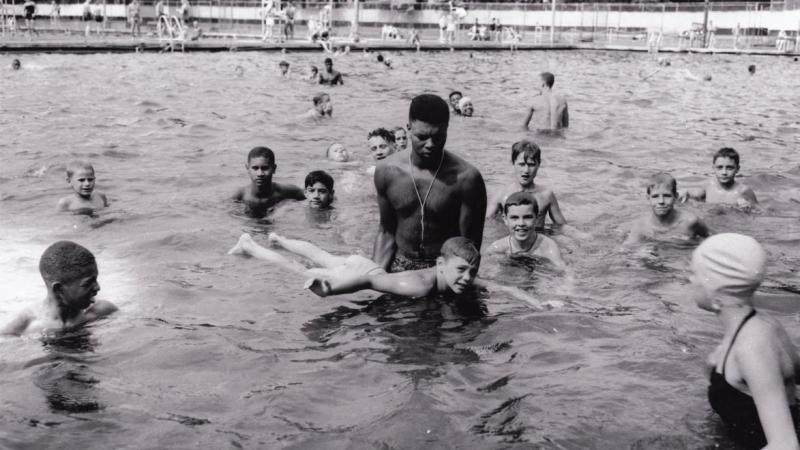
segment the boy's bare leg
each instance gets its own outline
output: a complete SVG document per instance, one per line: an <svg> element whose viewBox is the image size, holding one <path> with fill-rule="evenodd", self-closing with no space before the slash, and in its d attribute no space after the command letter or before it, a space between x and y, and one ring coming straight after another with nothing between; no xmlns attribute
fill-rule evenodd
<svg viewBox="0 0 800 450"><path fill-rule="evenodd" d="M306 241L292 239L286 238L275 233L269 233L268 238L271 244L280 246L289 251L304 257L325 268L332 268L344 265L347 258L333 255Z"/></svg>
<svg viewBox="0 0 800 450"><path fill-rule="evenodd" d="M290 260L282 255L274 251L261 246L255 242L249 234L245 233L240 236L238 243L227 253L230 254L236 254L250 256L277 264L299 273L303 274L307 274L307 268L295 261Z"/></svg>

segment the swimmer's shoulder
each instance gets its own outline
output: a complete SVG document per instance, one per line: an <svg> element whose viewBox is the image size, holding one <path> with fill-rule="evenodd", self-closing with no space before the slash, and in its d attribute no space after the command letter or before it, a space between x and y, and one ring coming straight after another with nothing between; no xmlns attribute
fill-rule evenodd
<svg viewBox="0 0 800 450"><path fill-rule="evenodd" d="M67 196L60 199L59 200L57 206L57 210L60 211L68 211L72 204L72 200L73 202L72 196Z"/></svg>
<svg viewBox="0 0 800 450"><path fill-rule="evenodd" d="M115 312L119 309L116 305L109 301L105 300L97 300L93 305L84 312L84 317L86 321L95 320L109 315Z"/></svg>
<svg viewBox="0 0 800 450"><path fill-rule="evenodd" d="M26 333L26 332L30 327L32 323L36 320L36 314L31 308L27 308L22 311L9 323L1 328L0 329L0 335L20 336Z"/></svg>
<svg viewBox="0 0 800 450"><path fill-rule="evenodd" d="M305 195L303 190L298 186L290 184L285 184L273 182L272 185L273 193L272 197L278 201L284 199L290 199L301 200L305 199Z"/></svg>
<svg viewBox="0 0 800 450"><path fill-rule="evenodd" d="M493 242L485 249L484 253L489 255L504 254L508 253L509 249L508 244L508 236L496 240Z"/></svg>
<svg viewBox="0 0 800 450"><path fill-rule="evenodd" d="M237 188L233 195L231 197L233 200L238 201L243 201L245 197L245 194L250 186L248 185L249 186L244 186Z"/></svg>

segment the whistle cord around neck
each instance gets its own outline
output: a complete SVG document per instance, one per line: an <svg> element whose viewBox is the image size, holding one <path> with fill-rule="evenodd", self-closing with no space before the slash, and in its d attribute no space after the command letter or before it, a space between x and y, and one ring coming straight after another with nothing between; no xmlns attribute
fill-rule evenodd
<svg viewBox="0 0 800 450"><path fill-rule="evenodd" d="M442 150L442 154L437 168L434 174L431 182L423 199L416 185L416 181L413 174L413 165L411 159L411 152L409 152L409 174L412 180L412 184L417 198L420 205L420 212L421 216L420 220L421 226L420 242L419 247L420 256L424 256L425 220L425 206L427 203L428 197L437 178L445 157L444 150Z"/></svg>

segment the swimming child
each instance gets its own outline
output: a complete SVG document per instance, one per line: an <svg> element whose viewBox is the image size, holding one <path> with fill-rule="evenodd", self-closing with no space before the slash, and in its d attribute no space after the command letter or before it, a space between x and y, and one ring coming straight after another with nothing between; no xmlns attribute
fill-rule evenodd
<svg viewBox="0 0 800 450"><path fill-rule="evenodd" d="M414 298L419 298L437 294L460 295L471 291L473 287L486 288L503 292L513 296L538 309L544 306L559 306L560 302L548 302L544 304L518 288L500 285L484 280L476 279L481 257L477 247L470 239L458 236L450 238L442 244L440 256L436 260L435 266L423 269L391 273L385 273L376 263L374 269L367 272L363 271L343 270L316 277L307 281L304 287L322 297L350 293L368 289L380 292Z"/></svg>
<svg viewBox="0 0 800 450"><path fill-rule="evenodd" d="M710 235L708 228L698 216L691 212L675 209L674 205L678 196L676 182L671 175L664 173L659 173L652 176L649 180L646 187L647 197L652 209L651 213L644 216L633 223L630 233L624 245L634 244L647 238L668 237L675 237L682 240L689 239L703 238Z"/></svg>
<svg viewBox="0 0 800 450"><path fill-rule="evenodd" d="M560 249L554 240L537 232L535 225L538 214L538 205L533 195L527 192L517 192L510 195L506 200L503 207L503 220L509 231L509 235L494 242L485 250L485 254L500 254L509 255L526 254L547 259L559 269L563 270L567 267L562 258Z"/></svg>
<svg viewBox="0 0 800 450"><path fill-rule="evenodd" d="M368 132L368 145L370 153L376 162L381 160L392 154L396 151L395 134L383 128L378 128Z"/></svg>
<svg viewBox="0 0 800 450"><path fill-rule="evenodd" d="M290 65L287 61L283 60L279 62L279 67L281 76L283 77L287 77Z"/></svg>
<svg viewBox="0 0 800 450"><path fill-rule="evenodd" d="M319 73L319 79L318 77L319 84L324 84L333 86L338 84L343 85L343 79L342 74L333 68L333 60L329 57L324 60L324 64L325 70Z"/></svg>
<svg viewBox="0 0 800 450"><path fill-rule="evenodd" d="M569 118L568 107L566 97L562 94L554 91L553 88L555 78L553 74L548 72L544 72L540 74L541 83L541 90L539 95L534 98L533 105L528 108L528 112L523 127L527 130L532 119L534 119L536 130L543 131L552 130L556 130L569 127ZM536 111L536 118L533 117Z"/></svg>
<svg viewBox="0 0 800 450"><path fill-rule="evenodd" d="M326 157L330 160L336 162L344 163L349 161L350 157L348 151L344 145L339 143L332 143L328 148L326 152Z"/></svg>
<svg viewBox="0 0 800 450"><path fill-rule="evenodd" d="M21 68L21 63L19 59L14 59L11 66L12 70L20 70Z"/></svg>
<svg viewBox="0 0 800 450"><path fill-rule="evenodd" d="M458 109L458 104L461 99L464 95L459 91L452 91L449 95L449 104L453 113L460 116L461 112L459 108Z"/></svg>
<svg viewBox="0 0 800 450"><path fill-rule="evenodd" d="M795 378L800 368L800 359L790 337L776 319L754 308L754 295L765 276L767 255L761 245L751 237L732 233L723 233L708 238L693 252L691 264L692 274L691 280L692 296L700 308L714 313L723 327L723 335L720 344L707 359L710 375L708 399L712 408L727 426L737 440L750 444L745 448L762 448L800 449L795 429L797 407Z"/></svg>
<svg viewBox="0 0 800 450"><path fill-rule="evenodd" d="M309 74L306 79L313 82L317 83L319 79L319 70L316 66L312 65L311 65L309 70Z"/></svg>
<svg viewBox="0 0 800 450"><path fill-rule="evenodd" d="M538 214L536 224L537 229L543 229L548 213L554 225L563 225L567 223L561 211L554 192L550 189L534 182L541 164L541 150L537 144L532 141L525 139L513 144L511 150L511 159L516 177L516 181L501 189L491 200L487 209L487 218L492 217L500 211L503 211L503 206L508 196L519 191L531 193L538 204Z"/></svg>
<svg viewBox="0 0 800 450"><path fill-rule="evenodd" d="M232 197L234 201L245 203L245 214L251 217L260 218L266 216L272 206L284 200L290 199L295 200L306 200L303 190L293 185L274 183L272 179L277 167L273 151L266 147L255 147L249 152L245 166L251 179L251 184L238 189Z"/></svg>
<svg viewBox="0 0 800 450"><path fill-rule="evenodd" d="M391 130L394 135L395 139L395 143L396 151L401 151L406 149L408 144L408 137L406 128L398 126L399 127L395 127Z"/></svg>
<svg viewBox="0 0 800 450"><path fill-rule="evenodd" d="M313 107L303 115L305 118L317 121L332 117L332 112L333 108L331 102L330 96L326 93L318 93L313 98Z"/></svg>
<svg viewBox="0 0 800 450"><path fill-rule="evenodd" d="M310 172L306 177L304 182L305 190L305 195L308 200L309 207L313 209L330 209L334 198L334 180L327 172L320 170Z"/></svg>
<svg viewBox="0 0 800 450"><path fill-rule="evenodd" d="M471 117L474 112L474 107L471 98L465 96L460 99L458 103L458 108L462 115L467 117Z"/></svg>
<svg viewBox="0 0 800 450"><path fill-rule="evenodd" d="M712 159L712 167L714 171L715 179L709 181L706 187L686 190L680 193L680 200L684 203L688 198L714 203L730 204L745 208L755 206L758 202L754 193L751 188L734 180L740 169L740 156L733 148L725 147L716 152Z"/></svg>
<svg viewBox="0 0 800 450"><path fill-rule="evenodd" d="M76 161L70 163L66 169L66 180L70 185L74 192L74 194L60 199L57 207L59 211L70 211L76 214L91 214L97 209L109 206L109 203L105 194L95 191L95 173L92 165L86 162Z"/></svg>
<svg viewBox="0 0 800 450"><path fill-rule="evenodd" d="M39 262L39 270L47 289L47 296L43 305L37 308L25 310L10 323L0 330L0 334L17 335L33 332L62 329L70 329L113 313L118 308L110 302L94 299L100 288L97 281L98 271L95 257L90 251L80 245L70 241L59 241L48 247L42 255Z"/></svg>

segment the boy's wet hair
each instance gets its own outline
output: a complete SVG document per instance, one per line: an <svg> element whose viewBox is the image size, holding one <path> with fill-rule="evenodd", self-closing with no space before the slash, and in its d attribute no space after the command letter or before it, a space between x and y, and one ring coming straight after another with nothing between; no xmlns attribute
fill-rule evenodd
<svg viewBox="0 0 800 450"><path fill-rule="evenodd" d="M549 88L553 87L555 78L553 74L548 72L543 72L540 74L541 78Z"/></svg>
<svg viewBox="0 0 800 450"><path fill-rule="evenodd" d="M323 100L324 97L329 96L327 93L321 92L319 93L318 93L313 97L313 101L314 105L316 105L320 104Z"/></svg>
<svg viewBox="0 0 800 450"><path fill-rule="evenodd" d="M534 161L538 165L541 161L541 150L539 146L531 140L523 139L523 140L516 142L512 145L511 160L513 165L521 152L524 156L525 160L529 159Z"/></svg>
<svg viewBox="0 0 800 450"><path fill-rule="evenodd" d="M463 97L463 95L461 91L456 91L458 90L454 91L453 91L449 94L448 99L453 99L451 98L455 95L458 95Z"/></svg>
<svg viewBox="0 0 800 450"><path fill-rule="evenodd" d="M730 147L724 147L717 151L714 155L712 159L712 164L716 162L716 158L717 159L721 157L728 158L732 159L738 168L740 161L740 157L737 151Z"/></svg>
<svg viewBox="0 0 800 450"><path fill-rule="evenodd" d="M86 248L72 241L58 241L47 248L40 258L39 265L39 270L43 279L48 285L53 282L67 283L87 276L97 269L96 261L94 255Z"/></svg>
<svg viewBox="0 0 800 450"><path fill-rule="evenodd" d="M265 158L269 161L271 165L275 165L275 156L273 151L266 147L260 146L252 149L249 151L247 159L248 163L255 158L261 157Z"/></svg>
<svg viewBox="0 0 800 450"><path fill-rule="evenodd" d="M450 112L448 103L437 95L429 94L422 94L413 98L409 110L409 122L419 121L434 125L447 125L449 122Z"/></svg>
<svg viewBox="0 0 800 450"><path fill-rule="evenodd" d="M661 172L653 175L649 178L646 188L646 191L649 196L652 188L659 186L665 185L671 187L671 192L675 195L677 195L677 183L675 179L668 173Z"/></svg>
<svg viewBox="0 0 800 450"><path fill-rule="evenodd" d="M307 188L317 183L321 183L330 191L334 191L334 180L331 175L326 172L322 170L316 170L309 173L305 178L304 187Z"/></svg>
<svg viewBox="0 0 800 450"><path fill-rule="evenodd" d="M68 179L72 178L76 172L82 169L90 169L94 174L94 169L92 165L88 162L84 161L72 161L67 165L66 170L66 174Z"/></svg>
<svg viewBox="0 0 800 450"><path fill-rule="evenodd" d="M281 66L289 67L289 63L287 61L283 60L281 61L280 61L278 65Z"/></svg>
<svg viewBox="0 0 800 450"><path fill-rule="evenodd" d="M459 237L453 237L445 241L441 248L440 253L442 257L446 260L452 257L459 257L465 260L471 265L477 266L480 262L481 258L480 252L473 241L465 237L457 236Z"/></svg>
<svg viewBox="0 0 800 450"><path fill-rule="evenodd" d="M527 192L521 191L512 194L507 198L505 202L503 207L503 211L504 215L507 215L508 209L512 206L533 205L533 210L534 216L538 217L539 213L539 208L538 203L533 195Z"/></svg>
<svg viewBox="0 0 800 450"><path fill-rule="evenodd" d="M395 133L398 131L402 131L407 134L407 131L405 127L400 126L396 126L389 130L393 133Z"/></svg>
<svg viewBox="0 0 800 450"><path fill-rule="evenodd" d="M380 137L384 139L388 143L395 143L395 138L394 133L389 131L384 128L376 128L368 133L367 139L374 137Z"/></svg>
<svg viewBox="0 0 800 450"><path fill-rule="evenodd" d="M324 63L325 64L330 64L328 63L332 64L333 62L331 58L329 58L331 57L325 58Z"/></svg>

